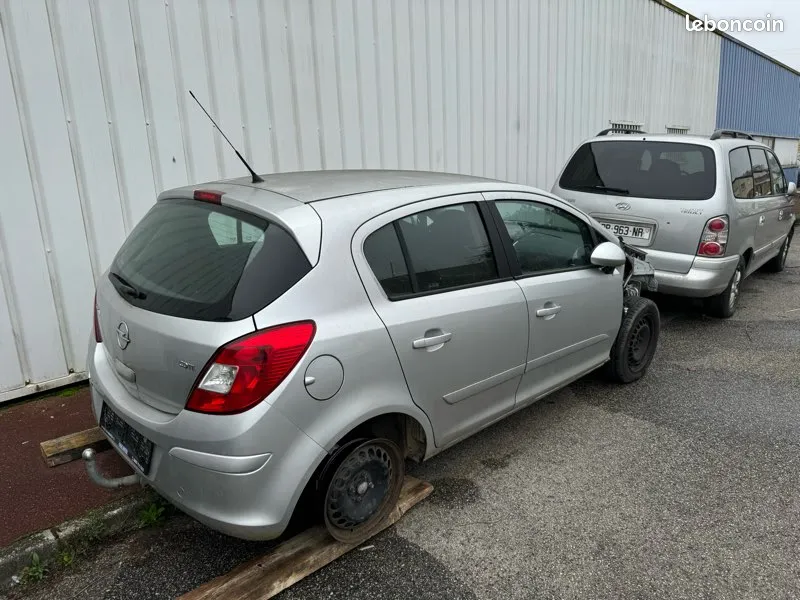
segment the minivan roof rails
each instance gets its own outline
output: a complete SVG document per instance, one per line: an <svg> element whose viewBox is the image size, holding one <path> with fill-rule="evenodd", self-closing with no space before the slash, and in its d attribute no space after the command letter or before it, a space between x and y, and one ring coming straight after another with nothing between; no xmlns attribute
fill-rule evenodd
<svg viewBox="0 0 800 600"><path fill-rule="evenodd" d="M646 132L641 130L631 129L612 128L608 128L601 131L595 137L605 136L610 133L633 134L646 134Z"/></svg>
<svg viewBox="0 0 800 600"><path fill-rule="evenodd" d="M743 132L732 130L718 129L711 135L710 139L715 140L720 139L725 137L746 139L753 140L754 138L749 134Z"/></svg>

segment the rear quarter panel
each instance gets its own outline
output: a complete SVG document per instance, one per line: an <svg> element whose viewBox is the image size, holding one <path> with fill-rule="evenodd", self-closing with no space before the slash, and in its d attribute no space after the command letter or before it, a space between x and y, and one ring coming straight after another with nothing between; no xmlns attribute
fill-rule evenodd
<svg viewBox="0 0 800 600"><path fill-rule="evenodd" d="M423 427L428 442L427 456L434 450L431 425L426 415L413 403L389 334L370 303L355 267L350 247L353 232L362 222L356 211L350 214L344 202L324 201L313 204L323 221L322 242L319 263L293 289L254 316L257 329L299 320L314 319L317 329L312 345L280 392L267 399L296 425L326 450L331 450L340 440L361 423L373 417L388 413L401 413L415 418ZM324 355L334 356L341 364L344 374L342 386L332 398L322 401L314 399L305 388L304 379L306 368L316 358Z"/></svg>

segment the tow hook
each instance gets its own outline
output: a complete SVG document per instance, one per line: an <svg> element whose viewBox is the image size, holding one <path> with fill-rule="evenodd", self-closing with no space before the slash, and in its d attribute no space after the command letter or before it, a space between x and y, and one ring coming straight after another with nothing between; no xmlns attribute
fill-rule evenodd
<svg viewBox="0 0 800 600"><path fill-rule="evenodd" d="M139 474L134 474L123 477L115 478L107 478L98 472L95 460L95 449L87 448L82 453L82 457L88 474L91 480L98 486L108 489L116 489L136 484L141 482L141 478Z"/></svg>

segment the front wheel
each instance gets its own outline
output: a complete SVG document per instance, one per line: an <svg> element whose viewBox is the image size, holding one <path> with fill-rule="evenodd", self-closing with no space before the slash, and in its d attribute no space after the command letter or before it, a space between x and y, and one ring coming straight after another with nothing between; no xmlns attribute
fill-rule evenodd
<svg viewBox="0 0 800 600"><path fill-rule="evenodd" d="M640 297L630 297L624 299L625 314L610 355L611 359L606 368L606 372L610 379L622 383L631 383L641 378L646 372L655 354L660 333L660 316L658 308L652 300Z"/></svg>
<svg viewBox="0 0 800 600"><path fill-rule="evenodd" d="M396 505L401 491L405 470L404 457L398 445L385 438L375 438L360 443L347 453L335 468L324 495L324 520L327 530L336 540L349 544L358 544L375 534Z"/></svg>
<svg viewBox="0 0 800 600"><path fill-rule="evenodd" d="M744 278L745 266L744 260L740 259L735 272L732 277L727 287L721 294L711 297L706 300L706 311L712 316L719 318L730 318L734 313L737 307L741 289L741 285Z"/></svg>

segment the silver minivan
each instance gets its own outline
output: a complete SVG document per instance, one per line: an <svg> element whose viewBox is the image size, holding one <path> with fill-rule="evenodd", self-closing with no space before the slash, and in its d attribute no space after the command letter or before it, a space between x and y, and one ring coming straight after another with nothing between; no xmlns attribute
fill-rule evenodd
<svg viewBox="0 0 800 600"><path fill-rule="evenodd" d="M607 130L580 145L567 162L551 191L594 216L604 227L627 243L646 252L648 262L655 268L659 291L669 294L705 298L708 313L721 318L728 318L735 312L742 280L762 266L774 271L782 271L789 250L795 218L793 201L796 185L786 180L779 161L771 149L744 133L719 130L709 138L681 135L649 135L641 132L610 136Z"/></svg>
<svg viewBox="0 0 800 600"><path fill-rule="evenodd" d="M88 363L95 416L117 450L146 482L184 511L212 527L241 538L268 539L282 534L297 505L310 507L337 540L353 542L370 536L394 507L403 479L405 458L422 461L603 365L614 380L627 383L643 377L657 349L660 326L657 305L639 295L640 286L652 284L652 268L583 212L546 192L523 186L457 175L400 171L327 171L268 175L256 182L242 179L168 190L139 223L97 284L94 331L89 343ZM109 488L119 483L98 478L89 454L86 465L96 482Z"/></svg>

